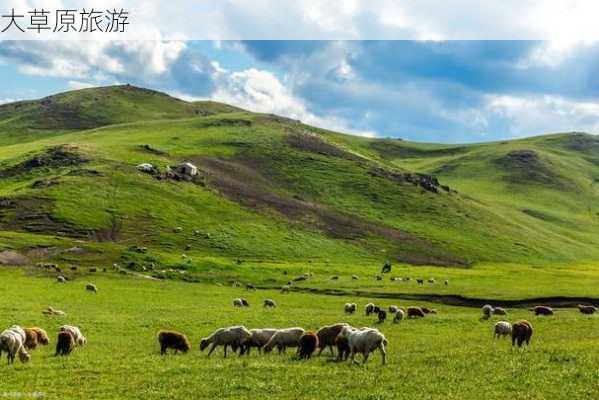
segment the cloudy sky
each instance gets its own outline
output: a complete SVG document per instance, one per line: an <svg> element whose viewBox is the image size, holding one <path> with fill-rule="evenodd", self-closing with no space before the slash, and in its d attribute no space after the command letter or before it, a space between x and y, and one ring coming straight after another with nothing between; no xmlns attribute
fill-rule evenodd
<svg viewBox="0 0 599 400"><path fill-rule="evenodd" d="M599 132L599 45L589 42L562 43L551 41L178 41L69 42L62 41L0 41L0 102L37 98L61 91L91 86L128 83L164 91L185 99L212 99L237 105L254 111L274 113L292 117L314 125L365 135L440 142L476 142L564 131Z"/></svg>

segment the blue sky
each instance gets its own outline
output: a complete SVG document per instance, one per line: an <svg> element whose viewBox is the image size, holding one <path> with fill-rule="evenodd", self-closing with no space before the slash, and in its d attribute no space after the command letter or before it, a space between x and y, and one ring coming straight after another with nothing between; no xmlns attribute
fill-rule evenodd
<svg viewBox="0 0 599 400"><path fill-rule="evenodd" d="M186 99L213 99L230 103L256 111L282 114L322 127L363 135L449 143L488 141L566 131L599 132L599 44L591 42L523 41L207 41L46 42L3 41L0 45L0 102L42 97L57 92L91 86L128 83L161 90Z"/></svg>

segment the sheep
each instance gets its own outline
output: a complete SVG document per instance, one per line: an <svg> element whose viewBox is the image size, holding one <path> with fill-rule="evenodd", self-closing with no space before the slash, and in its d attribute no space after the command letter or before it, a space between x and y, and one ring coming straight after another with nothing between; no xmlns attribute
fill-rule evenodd
<svg viewBox="0 0 599 400"><path fill-rule="evenodd" d="M289 285L285 285L281 287L280 292L283 293L289 293L290 289L290 286Z"/></svg>
<svg viewBox="0 0 599 400"><path fill-rule="evenodd" d="M251 284L247 283L249 284L246 284L246 289L249 290L256 290L255 286Z"/></svg>
<svg viewBox="0 0 599 400"><path fill-rule="evenodd" d="M224 356L226 359L228 346L231 346L234 352L239 348L243 349L245 344L251 338L251 334L249 330L243 326L231 326L233 327L221 328L216 330L209 336L202 339L200 343L200 351L204 351L210 344L211 347L208 353L208 358L217 347L218 346L224 346Z"/></svg>
<svg viewBox="0 0 599 400"><path fill-rule="evenodd" d="M276 307L276 304L274 300L270 299L266 299L265 298L263 307L267 307L274 308Z"/></svg>
<svg viewBox="0 0 599 400"><path fill-rule="evenodd" d="M424 283L424 279L416 279L418 285L423 285Z"/></svg>
<svg viewBox="0 0 599 400"><path fill-rule="evenodd" d="M524 342L528 346L533 333L532 325L528 321L524 320L520 320L512 325L512 347L517 343L518 347L521 347Z"/></svg>
<svg viewBox="0 0 599 400"><path fill-rule="evenodd" d="M398 309L393 320L394 323L399 323L403 318L404 320L405 314L404 310L400 309Z"/></svg>
<svg viewBox="0 0 599 400"><path fill-rule="evenodd" d="M297 354L300 359L306 359L304 360L310 359L312 355L318 346L319 342L317 335L313 332L306 332L301 336L299 340L299 344Z"/></svg>
<svg viewBox="0 0 599 400"><path fill-rule="evenodd" d="M432 313L433 310L430 309L426 307L420 307L420 309L424 312L422 313L428 314Z"/></svg>
<svg viewBox="0 0 599 400"><path fill-rule="evenodd" d="M338 335L335 339L335 347L336 345L338 351L337 360L339 361L343 361L347 360L351 352L347 338L340 335Z"/></svg>
<svg viewBox="0 0 599 400"><path fill-rule="evenodd" d="M353 314L356 310L357 309L357 305L354 303L345 303L344 308L345 313L349 314Z"/></svg>
<svg viewBox="0 0 599 400"><path fill-rule="evenodd" d="M338 280L339 278L339 276L333 276L332 275L331 280Z"/></svg>
<svg viewBox="0 0 599 400"><path fill-rule="evenodd" d="M408 318L421 318L425 317L425 313L423 311L420 307L408 307L407 310L407 314Z"/></svg>
<svg viewBox="0 0 599 400"><path fill-rule="evenodd" d="M57 282L60 283L66 283L66 278L64 276L60 275L59 274L56 278Z"/></svg>
<svg viewBox="0 0 599 400"><path fill-rule="evenodd" d="M72 334L68 331L59 331L58 335L55 353L55 356L62 356L69 355L74 349L76 345L75 343L75 339Z"/></svg>
<svg viewBox="0 0 599 400"><path fill-rule="evenodd" d="M378 323L384 323L387 317L387 312L384 310L379 310L378 315Z"/></svg>
<svg viewBox="0 0 599 400"><path fill-rule="evenodd" d="M344 327L339 335L347 339L350 350L350 361L356 363L355 356L358 352L363 355L363 365L367 362L370 352L378 349L381 353L383 366L386 362L386 355L385 346L389 343L382 333L375 329L370 328L358 329L348 327Z"/></svg>
<svg viewBox="0 0 599 400"><path fill-rule="evenodd" d="M49 338L45 330L37 327L32 327L30 328L24 328L26 336L26 340L24 344L26 350L31 350L35 349L39 345L44 345L44 346L49 344Z"/></svg>
<svg viewBox="0 0 599 400"><path fill-rule="evenodd" d="M333 355L333 346L335 346L335 340L343 328L350 326L346 323L337 323L337 324L321 327L317 332L319 351L318 355L320 356L324 349L328 346L332 355Z"/></svg>
<svg viewBox="0 0 599 400"><path fill-rule="evenodd" d="M433 278L429 278L428 281L428 283L434 284L435 283L435 279Z"/></svg>
<svg viewBox="0 0 599 400"><path fill-rule="evenodd" d="M494 326L494 338L499 338L499 337L511 335L512 331L512 326L509 322L505 321L498 321Z"/></svg>
<svg viewBox="0 0 599 400"><path fill-rule="evenodd" d="M377 274L376 279L377 281L381 281L382 280L382 276L378 275Z"/></svg>
<svg viewBox="0 0 599 400"><path fill-rule="evenodd" d="M250 306L248 302L245 298L240 298L241 301L243 306L245 307L249 307Z"/></svg>
<svg viewBox="0 0 599 400"><path fill-rule="evenodd" d="M368 303L367 305L366 303L365 310L366 316L368 316L372 313L374 312L375 306L373 303Z"/></svg>
<svg viewBox="0 0 599 400"><path fill-rule="evenodd" d="M381 308L379 306L375 306L373 309L373 313L378 314L380 312Z"/></svg>
<svg viewBox="0 0 599 400"><path fill-rule="evenodd" d="M356 275L352 275L352 280L357 280L360 278Z"/></svg>
<svg viewBox="0 0 599 400"><path fill-rule="evenodd" d="M481 319L489 319L491 316L493 312L493 307L490 305L489 304L485 304L481 309L482 313L482 315Z"/></svg>
<svg viewBox="0 0 599 400"><path fill-rule="evenodd" d="M189 341L185 335L181 333L175 331L171 331L161 330L157 336L160 346L160 354L164 356L169 348L174 349L175 354L180 351L186 353L190 350L191 346Z"/></svg>
<svg viewBox="0 0 599 400"><path fill-rule="evenodd" d="M262 348L266 344L277 331L277 329L269 328L263 328L261 329L253 329L249 330L251 336L250 337L241 348L240 355L247 353L248 356L252 347L256 347L260 353Z"/></svg>
<svg viewBox="0 0 599 400"><path fill-rule="evenodd" d="M233 301L233 306L236 307L243 307L243 303L241 299L239 298L235 298Z"/></svg>
<svg viewBox="0 0 599 400"><path fill-rule="evenodd" d="M26 333L21 327L14 325L4 331L0 334L0 357L3 350L7 353L7 364L13 364L16 356L18 355L21 362L25 363L30 360L30 356L27 352L25 347L26 337Z"/></svg>
<svg viewBox="0 0 599 400"><path fill-rule="evenodd" d="M69 325L64 325L59 328L59 331L64 332L70 332L75 340L75 344L78 346L84 346L87 342L87 341L86 337L82 334L80 329L78 327Z"/></svg>
<svg viewBox="0 0 599 400"><path fill-rule="evenodd" d="M304 329L299 327L295 327L293 328L281 329L276 332L266 344L263 349L266 353L271 352L275 345L278 349L279 354L285 351L286 347L297 347L299 344L299 340L301 336L305 333Z"/></svg>
<svg viewBox="0 0 599 400"><path fill-rule="evenodd" d="M507 315L507 311L504 308L500 307L495 307L494 309L493 307L492 313L495 315Z"/></svg>
<svg viewBox="0 0 599 400"><path fill-rule="evenodd" d="M67 314L64 311L55 309L53 307L49 306L48 305L47 309L42 311L43 314L48 315L50 315L63 316Z"/></svg>
<svg viewBox="0 0 599 400"><path fill-rule="evenodd" d="M449 285L449 281L447 280L445 280L444 283L445 286L448 286Z"/></svg>
<svg viewBox="0 0 599 400"><path fill-rule="evenodd" d="M547 306L535 306L530 310L534 312L536 316L541 315L546 316L553 315L553 313L554 313L552 308Z"/></svg>
<svg viewBox="0 0 599 400"><path fill-rule="evenodd" d="M580 305L579 303L578 307L579 311L583 314L591 315L595 313L597 311L597 307L596 307L592 305Z"/></svg>
<svg viewBox="0 0 599 400"><path fill-rule="evenodd" d="M394 314L398 311L398 307L394 305L392 305L388 307L388 309L389 313Z"/></svg>
<svg viewBox="0 0 599 400"><path fill-rule="evenodd" d="M97 289L96 285L92 284L93 283L88 283L86 286L86 290L89 291L96 293L97 293L98 289Z"/></svg>

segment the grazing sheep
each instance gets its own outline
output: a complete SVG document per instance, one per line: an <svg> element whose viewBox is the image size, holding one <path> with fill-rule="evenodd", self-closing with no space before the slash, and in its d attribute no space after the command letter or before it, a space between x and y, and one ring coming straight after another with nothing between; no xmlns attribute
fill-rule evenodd
<svg viewBox="0 0 599 400"><path fill-rule="evenodd" d="M81 332L81 331L78 327L69 325L64 325L59 328L59 331L64 332L70 332L74 339L77 346L83 346L87 343L87 339L86 338Z"/></svg>
<svg viewBox="0 0 599 400"><path fill-rule="evenodd" d="M236 307L243 307L243 303L241 299L239 298L235 298L233 301L233 306Z"/></svg>
<svg viewBox="0 0 599 400"><path fill-rule="evenodd" d="M418 285L423 285L424 283L424 279L416 279Z"/></svg>
<svg viewBox="0 0 599 400"><path fill-rule="evenodd" d="M249 290L256 290L255 286L251 284L246 284L246 289Z"/></svg>
<svg viewBox="0 0 599 400"><path fill-rule="evenodd" d="M86 290L89 291L96 293L97 293L98 289L97 289L96 285L92 284L93 283L88 283L86 286Z"/></svg>
<svg viewBox="0 0 599 400"><path fill-rule="evenodd" d="M533 333L532 325L526 320L522 320L517 322L512 325L512 347L517 343L518 347L521 347L524 342L528 346Z"/></svg>
<svg viewBox="0 0 599 400"><path fill-rule="evenodd" d="M354 303L347 303L344 305L344 309L345 313L349 314L353 314L356 310L357 309L357 305Z"/></svg>
<svg viewBox="0 0 599 400"><path fill-rule="evenodd" d="M232 283L232 287L241 287L241 283L237 281L235 281Z"/></svg>
<svg viewBox="0 0 599 400"><path fill-rule="evenodd" d="M352 280L357 280L360 278L356 275L352 275Z"/></svg>
<svg viewBox="0 0 599 400"><path fill-rule="evenodd" d="M398 309L393 320L394 323L398 323L402 320L403 320L405 316L405 312L401 309Z"/></svg>
<svg viewBox="0 0 599 400"><path fill-rule="evenodd" d="M398 311L398 307L394 305L390 305L388 309L389 313L394 314Z"/></svg>
<svg viewBox="0 0 599 400"><path fill-rule="evenodd" d="M391 272L392 266L389 262L386 262L383 266L381 272L382 273L387 273Z"/></svg>
<svg viewBox="0 0 599 400"><path fill-rule="evenodd" d="M338 335L335 339L335 344L337 348L338 352L337 359L339 361L343 361L347 360L351 352L347 338L340 335Z"/></svg>
<svg viewBox="0 0 599 400"><path fill-rule="evenodd" d="M445 280L444 283L445 286L448 286L449 285L449 281L447 280Z"/></svg>
<svg viewBox="0 0 599 400"><path fill-rule="evenodd" d="M492 313L495 315L507 315L507 311L504 308L500 307L495 307L494 309L493 307Z"/></svg>
<svg viewBox="0 0 599 400"><path fill-rule="evenodd" d="M432 310L426 307L420 307L421 310L426 314L430 314Z"/></svg>
<svg viewBox="0 0 599 400"><path fill-rule="evenodd" d="M97 268L95 267L93 267L89 269L90 274L91 273L95 273L97 272Z"/></svg>
<svg viewBox="0 0 599 400"><path fill-rule="evenodd" d="M241 301L243 306L245 307L249 307L250 306L248 302L245 298L240 298Z"/></svg>
<svg viewBox="0 0 599 400"><path fill-rule="evenodd" d="M332 275L331 280L338 280L339 278L339 276L333 276Z"/></svg>
<svg viewBox="0 0 599 400"><path fill-rule="evenodd" d="M382 333L375 329L369 328L357 329L349 327L344 327L340 334L340 335L348 340L348 344L350 349L350 358L352 362L355 362L355 356L358 352L363 355L363 365L367 362L370 353L375 350L380 350L382 357L382 364L386 364L386 355L385 346L389 343Z"/></svg>
<svg viewBox="0 0 599 400"><path fill-rule="evenodd" d="M554 313L552 308L547 306L535 306L530 310L534 312L536 316L541 315L546 316L553 315L553 313Z"/></svg>
<svg viewBox="0 0 599 400"><path fill-rule="evenodd" d="M42 311L43 314L48 315L50 315L63 316L67 314L64 311L55 309L50 306L48 306L47 309Z"/></svg>
<svg viewBox="0 0 599 400"><path fill-rule="evenodd" d="M304 360L310 359L312 355L318 346L319 342L317 335L313 332L307 332L302 335L299 340L299 344L297 354L300 359L306 359Z"/></svg>
<svg viewBox="0 0 599 400"><path fill-rule="evenodd" d="M373 313L378 314L381 309L379 306L375 306L373 310Z"/></svg>
<svg viewBox="0 0 599 400"><path fill-rule="evenodd" d="M350 326L346 323L337 323L337 324L321 327L317 332L319 351L318 356L322 353L328 345L332 356L334 354L333 350L333 346L335 346L335 340L343 328Z"/></svg>
<svg viewBox="0 0 599 400"><path fill-rule="evenodd" d="M494 338L498 338L503 336L507 336L512 334L512 326L509 322L505 321L498 321L494 326Z"/></svg>
<svg viewBox="0 0 599 400"><path fill-rule="evenodd" d="M60 275L59 274L56 278L58 283L66 283L66 278L64 276Z"/></svg>
<svg viewBox="0 0 599 400"><path fill-rule="evenodd" d="M296 327L294 328L281 329L276 332L266 344L263 349L266 353L271 352L274 347L276 346L280 355L288 347L297 347L299 344L299 339L305 332L303 328Z"/></svg>
<svg viewBox="0 0 599 400"><path fill-rule="evenodd" d="M434 284L435 283L435 279L433 278L429 278L428 281L428 283Z"/></svg>
<svg viewBox="0 0 599 400"><path fill-rule="evenodd" d="M263 307L268 307L272 308L276 307L276 304L274 300L270 299L266 299L265 298Z"/></svg>
<svg viewBox="0 0 599 400"><path fill-rule="evenodd" d="M420 307L408 307L407 310L407 314L408 318L421 318L425 317L425 313L423 311Z"/></svg>
<svg viewBox="0 0 599 400"><path fill-rule="evenodd" d="M283 293L289 293L290 290L290 286L289 285L285 285L281 287L280 292Z"/></svg>
<svg viewBox="0 0 599 400"><path fill-rule="evenodd" d="M210 356L217 346L224 346L224 356L226 359L228 346L231 346L234 352L239 348L243 350L245 344L251 337L251 333L243 326L231 326L233 327L221 328L216 330L209 336L201 340L200 345L200 351L204 351L210 344L211 346L207 356Z"/></svg>
<svg viewBox="0 0 599 400"><path fill-rule="evenodd" d="M379 310L378 315L377 313L378 319L378 323L384 323L387 317L387 312L384 310Z"/></svg>
<svg viewBox="0 0 599 400"><path fill-rule="evenodd" d="M366 316L368 316L372 313L374 312L375 306L373 303L368 303L367 305L366 303L365 310Z"/></svg>
<svg viewBox="0 0 599 400"><path fill-rule="evenodd" d="M583 314L591 315L595 313L597 311L597 307L596 307L592 305L578 305L578 307L579 311Z"/></svg>
<svg viewBox="0 0 599 400"><path fill-rule="evenodd" d="M24 344L26 350L31 350L35 349L39 345L44 345L44 346L49 344L49 338L45 330L37 327L32 327L30 328L24 328L26 336L26 340Z"/></svg>
<svg viewBox="0 0 599 400"><path fill-rule="evenodd" d="M27 352L25 347L26 337L26 332L21 327L14 325L4 331L0 335L0 357L3 350L7 353L7 360L8 364L13 364L16 356L18 355L21 362L25 363L30 360L30 356Z"/></svg>
<svg viewBox="0 0 599 400"><path fill-rule="evenodd" d="M481 309L482 315L481 319L489 319L491 316L493 312L493 307L490 305L489 304L485 304Z"/></svg>
<svg viewBox="0 0 599 400"><path fill-rule="evenodd" d="M249 331L251 335L249 340L247 340L241 348L240 355L247 353L248 356L252 347L256 347L260 353L262 348L266 344L277 331L277 329L269 328L263 328L261 329L252 329Z"/></svg>
<svg viewBox="0 0 599 400"><path fill-rule="evenodd" d="M164 356L169 348L174 349L175 354L180 351L186 353L190 350L191 346L189 341L185 335L181 333L173 331L167 331L163 330L158 333L158 339L160 346L160 354Z"/></svg>
<svg viewBox="0 0 599 400"><path fill-rule="evenodd" d="M63 356L68 355L74 350L75 346L75 339L72 334L68 331L59 331L58 335L56 347L55 356Z"/></svg>
<svg viewBox="0 0 599 400"><path fill-rule="evenodd" d="M376 279L377 281L381 281L382 280L382 276L378 275L377 274Z"/></svg>

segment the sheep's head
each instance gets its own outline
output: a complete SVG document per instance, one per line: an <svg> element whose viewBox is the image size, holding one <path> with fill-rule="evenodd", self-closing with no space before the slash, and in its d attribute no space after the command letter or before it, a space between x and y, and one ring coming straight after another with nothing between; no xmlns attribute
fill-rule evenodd
<svg viewBox="0 0 599 400"><path fill-rule="evenodd" d="M204 351L208 346L209 345L209 341L206 339L202 339L200 342L200 347L199 345L200 351Z"/></svg>
<svg viewBox="0 0 599 400"><path fill-rule="evenodd" d="M25 351L23 350L19 352L19 358L22 363L27 363L30 359L31 358L30 355Z"/></svg>
<svg viewBox="0 0 599 400"><path fill-rule="evenodd" d="M178 350L184 353L187 353L190 349L191 346L190 345L187 341L182 341L177 347Z"/></svg>

